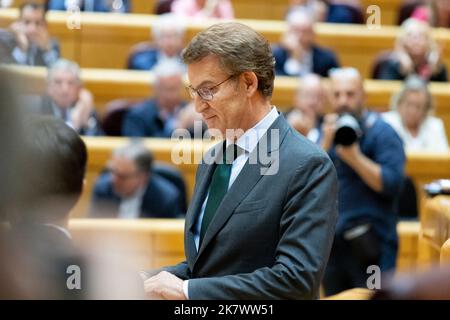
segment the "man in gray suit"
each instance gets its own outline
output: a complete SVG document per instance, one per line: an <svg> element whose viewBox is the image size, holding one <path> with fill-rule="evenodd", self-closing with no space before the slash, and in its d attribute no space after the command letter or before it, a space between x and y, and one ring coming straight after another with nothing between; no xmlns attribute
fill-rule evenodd
<svg viewBox="0 0 450 320"><path fill-rule="evenodd" d="M195 190L186 216L185 231L185 261L177 265L143 273L145 290L149 298L164 299L312 299L318 297L320 284L332 244L337 213L337 179L333 164L325 153L290 127L284 118L270 102L274 84L274 61L269 44L262 36L247 26L237 23L217 24L198 34L183 52L184 62L188 65L189 89L197 111L201 113L209 128L219 130L225 139L207 152L197 170Z"/></svg>
<svg viewBox="0 0 450 320"><path fill-rule="evenodd" d="M38 66L50 66L60 57L60 51L58 42L50 37L46 20L46 11L44 5L32 2L25 2L20 8L19 19L10 26L8 31L4 30L0 30L0 63L14 63L23 65Z"/></svg>

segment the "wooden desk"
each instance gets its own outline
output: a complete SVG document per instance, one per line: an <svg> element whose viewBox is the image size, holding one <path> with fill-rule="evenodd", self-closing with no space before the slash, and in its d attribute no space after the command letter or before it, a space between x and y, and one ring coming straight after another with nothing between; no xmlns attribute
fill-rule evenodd
<svg viewBox="0 0 450 320"><path fill-rule="evenodd" d="M71 17L64 12L49 12L48 17L50 31L53 36L60 39L62 48L62 56L77 61L84 68L125 68L129 51L132 46L140 42L149 40L151 27L158 16L137 14L81 13L81 30L68 29L67 24ZM342 66L353 66L359 69L364 77L368 77L375 57L381 51L393 48L396 36L399 28L391 26L384 26L379 30L370 30L364 25L351 25L318 23L316 27L318 43L336 51ZM238 20L251 26L261 33L272 43L278 42L282 34L286 29L286 25L283 21L257 20ZM443 55L445 63L450 66L450 30L436 29L434 33L437 39L445 45ZM217 21L218 20L188 21L186 41L190 40L195 34ZM17 16L17 11L14 9L0 10L0 27L7 27Z"/></svg>
<svg viewBox="0 0 450 320"><path fill-rule="evenodd" d="M175 264L185 260L184 251L184 219L148 219L130 220L108 219L71 219L69 223L69 229L73 237L75 244L83 248L91 249L101 246L102 250L108 249L116 251L125 259L127 264L136 271L154 269L169 265Z"/></svg>
<svg viewBox="0 0 450 320"><path fill-rule="evenodd" d="M423 213L421 217L421 229L419 235L419 252L418 261L421 266L427 266L433 264L438 264L440 260L441 250L444 244L450 237L450 196L439 196L427 199L425 203ZM445 246L444 251L448 248Z"/></svg>
<svg viewBox="0 0 450 320"><path fill-rule="evenodd" d="M121 249L121 254L130 259L131 264L135 266L136 270L152 269L175 264L184 260L184 219L144 219L134 220L112 219L70 219L69 228L77 245L92 247L93 244L104 243L109 241L120 242L128 244ZM417 256L417 242L419 227L419 222L400 222L397 227L400 241L397 265L397 271L401 272L414 270Z"/></svg>

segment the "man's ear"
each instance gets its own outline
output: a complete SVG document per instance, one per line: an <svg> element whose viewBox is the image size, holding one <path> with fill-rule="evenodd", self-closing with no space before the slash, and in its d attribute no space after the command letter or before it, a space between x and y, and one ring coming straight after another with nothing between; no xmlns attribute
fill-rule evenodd
<svg viewBox="0 0 450 320"><path fill-rule="evenodd" d="M258 79L255 73L250 71L247 71L242 74L243 76L244 83L246 92L248 97L250 97L254 95L258 88Z"/></svg>

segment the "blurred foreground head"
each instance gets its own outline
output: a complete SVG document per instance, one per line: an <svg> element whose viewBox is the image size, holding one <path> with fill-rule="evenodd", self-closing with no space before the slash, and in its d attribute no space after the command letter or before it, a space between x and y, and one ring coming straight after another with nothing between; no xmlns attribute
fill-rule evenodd
<svg viewBox="0 0 450 320"><path fill-rule="evenodd" d="M50 116L32 116L25 120L26 129L23 133L25 137L22 154L23 174L21 180L23 184L21 196L24 200L17 203L17 210L11 220L12 223L30 222L35 223L59 223L67 220L71 209L76 203L82 192L87 160L87 150L83 141L76 132L62 121Z"/></svg>

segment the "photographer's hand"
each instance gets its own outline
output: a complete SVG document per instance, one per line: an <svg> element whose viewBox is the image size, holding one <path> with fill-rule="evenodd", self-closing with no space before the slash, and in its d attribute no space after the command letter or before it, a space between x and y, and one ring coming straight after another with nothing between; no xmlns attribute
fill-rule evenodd
<svg viewBox="0 0 450 320"><path fill-rule="evenodd" d="M381 192L383 188L383 184L381 170L381 166L364 155L361 151L358 143L355 143L349 146L344 146L340 145L336 146L336 152L340 159L353 169L370 188L377 192Z"/></svg>
<svg viewBox="0 0 450 320"><path fill-rule="evenodd" d="M331 147L332 146L336 130L336 122L339 116L338 115L333 113L334 114L327 114L324 118L324 120L322 126L323 137L321 142L321 146L324 150L328 152Z"/></svg>

